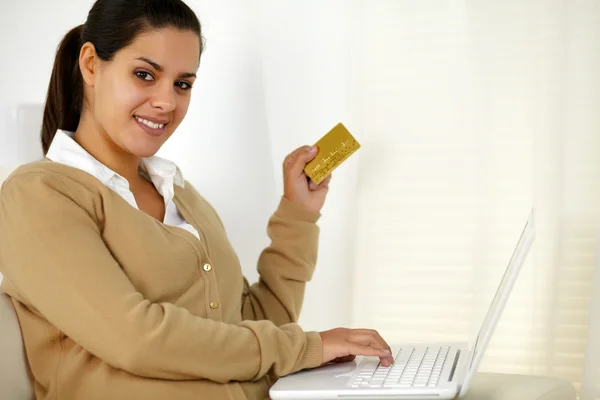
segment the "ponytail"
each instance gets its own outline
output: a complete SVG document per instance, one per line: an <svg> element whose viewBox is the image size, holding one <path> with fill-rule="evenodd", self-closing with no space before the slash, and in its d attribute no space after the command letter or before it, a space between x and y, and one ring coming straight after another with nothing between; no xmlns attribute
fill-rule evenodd
<svg viewBox="0 0 600 400"><path fill-rule="evenodd" d="M83 102L83 81L79 66L79 56L82 44L82 37L84 25L79 25L68 32L59 45L56 55L48 89L44 111L41 135L42 148L45 156L58 129L63 129L69 131L75 131L79 123Z"/></svg>

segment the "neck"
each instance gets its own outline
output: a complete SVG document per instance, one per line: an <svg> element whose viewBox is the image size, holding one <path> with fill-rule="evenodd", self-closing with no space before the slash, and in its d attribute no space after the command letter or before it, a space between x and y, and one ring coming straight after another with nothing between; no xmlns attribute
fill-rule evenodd
<svg viewBox="0 0 600 400"><path fill-rule="evenodd" d="M127 180L131 186L136 186L143 180L138 171L141 160L141 158L125 151L117 145L99 125L90 117L89 113L85 112L82 114L80 122L74 135L74 140L97 160Z"/></svg>

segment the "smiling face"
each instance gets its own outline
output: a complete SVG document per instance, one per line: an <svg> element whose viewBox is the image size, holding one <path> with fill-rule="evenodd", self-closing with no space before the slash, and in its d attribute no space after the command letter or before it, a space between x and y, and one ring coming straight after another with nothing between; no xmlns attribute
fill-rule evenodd
<svg viewBox="0 0 600 400"><path fill-rule="evenodd" d="M96 56L94 60L93 77L82 70L86 84L94 88L87 93L91 114L101 138L108 147L138 157L148 157L154 155L173 133L186 115L191 97L191 88L194 83L200 55L200 39L193 31L182 31L172 28L162 28L140 34L130 45L116 52L114 58L107 62L102 61ZM94 53L92 45L90 52Z"/></svg>

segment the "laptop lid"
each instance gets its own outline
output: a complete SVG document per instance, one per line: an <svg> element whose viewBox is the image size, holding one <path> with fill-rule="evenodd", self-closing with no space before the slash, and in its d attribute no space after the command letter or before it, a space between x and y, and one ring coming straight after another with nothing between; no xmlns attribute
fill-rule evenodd
<svg viewBox="0 0 600 400"><path fill-rule="evenodd" d="M485 350L490 341L521 268L531 247L535 236L534 217L534 210L532 209L521 235L491 304L487 312L484 320L471 352L471 357L465 377L460 392L459 396L463 396L467 392L469 384L481 361Z"/></svg>

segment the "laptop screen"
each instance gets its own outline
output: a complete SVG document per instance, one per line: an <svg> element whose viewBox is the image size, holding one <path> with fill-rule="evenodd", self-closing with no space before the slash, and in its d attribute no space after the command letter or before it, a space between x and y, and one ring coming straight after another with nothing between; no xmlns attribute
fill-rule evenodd
<svg viewBox="0 0 600 400"><path fill-rule="evenodd" d="M525 260L534 238L534 220L533 222L534 211L531 210L527 221L511 258L505 271L501 282L494 297L491 305L488 310L473 347L467 379L475 372L481 360L483 353L489 342L514 284L519 273L521 267Z"/></svg>

